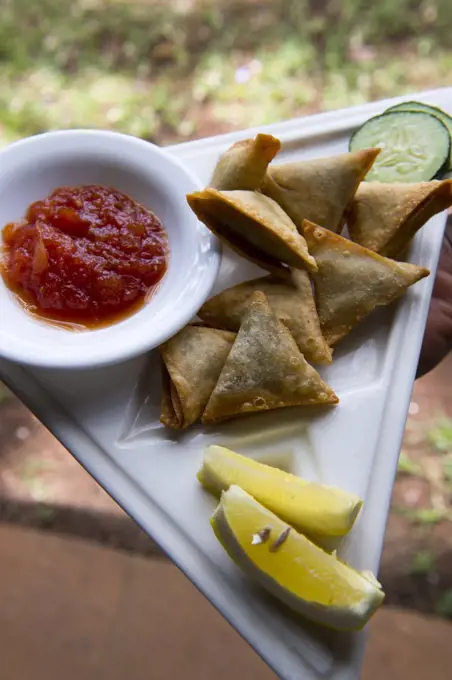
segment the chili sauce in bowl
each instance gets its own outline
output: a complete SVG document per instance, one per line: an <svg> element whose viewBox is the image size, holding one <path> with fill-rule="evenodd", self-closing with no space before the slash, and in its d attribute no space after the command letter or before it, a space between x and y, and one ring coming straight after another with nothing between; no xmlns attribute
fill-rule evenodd
<svg viewBox="0 0 452 680"><path fill-rule="evenodd" d="M30 205L23 220L6 225L2 232L3 246L1 273L6 284L28 311L51 322L62 323L75 329L101 327L117 322L140 309L156 288L167 270L169 252L167 235L162 223L153 212L118 190L103 186L90 185L86 186L57 188L49 196Z"/></svg>
<svg viewBox="0 0 452 680"><path fill-rule="evenodd" d="M62 130L26 138L0 150L0 358L39 368L76 371L101 367L133 359L157 347L174 335L193 319L209 295L218 275L221 259L221 245L210 231L199 222L187 204L186 195L202 188L205 178L199 178L183 159L184 149L166 150L134 137L103 130Z"/></svg>

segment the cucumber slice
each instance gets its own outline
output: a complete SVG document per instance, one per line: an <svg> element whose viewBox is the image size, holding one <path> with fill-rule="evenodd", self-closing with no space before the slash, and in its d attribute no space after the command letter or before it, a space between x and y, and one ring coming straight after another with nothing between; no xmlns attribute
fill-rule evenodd
<svg viewBox="0 0 452 680"><path fill-rule="evenodd" d="M436 117L426 112L396 111L379 115L370 119L353 134L349 144L350 152L371 147L378 147L382 150L365 179L370 181L389 182L412 182L429 181L448 166L451 148L451 140L447 127Z"/></svg>
<svg viewBox="0 0 452 680"><path fill-rule="evenodd" d="M447 128L452 140L452 117L441 109L421 102L413 101L409 101L407 102L403 102L387 109L385 113L396 111L421 111L436 116ZM447 170L452 170L452 147L451 150L448 166Z"/></svg>

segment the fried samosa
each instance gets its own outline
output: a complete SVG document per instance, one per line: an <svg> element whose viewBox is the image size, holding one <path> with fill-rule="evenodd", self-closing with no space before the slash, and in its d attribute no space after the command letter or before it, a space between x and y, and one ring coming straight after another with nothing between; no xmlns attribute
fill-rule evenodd
<svg viewBox="0 0 452 680"><path fill-rule="evenodd" d="M234 333L196 325L188 325L159 348L162 360L162 391L161 422L169 427L177 429L186 428L200 418L210 397L236 337Z"/></svg>
<svg viewBox="0 0 452 680"><path fill-rule="evenodd" d="M203 321L211 326L238 332L243 318L247 310L250 298L254 291L259 290L265 294L272 310L278 319L284 323L291 333L300 350L308 361L321 364L331 363L332 358L331 351L322 334L316 308L310 278L306 271L293 270L290 277L279 277L270 275L245 282L223 291L206 302L197 313Z"/></svg>
<svg viewBox="0 0 452 680"><path fill-rule="evenodd" d="M304 238L299 233L291 220L275 201L259 193L250 191L218 191L207 187L207 189L187 195L187 201L198 218L225 243L238 253L263 268L279 274L288 268L283 265L316 271L317 267L314 258L310 256Z"/></svg>
<svg viewBox="0 0 452 680"><path fill-rule="evenodd" d="M387 257L395 257L401 253L418 230L434 215L452 206L452 180L435 181L415 183L394 183L362 182L347 210L346 219L352 240Z"/></svg>
<svg viewBox="0 0 452 680"><path fill-rule="evenodd" d="M380 150L372 148L351 153L347 153L331 157L288 163L269 167L262 185L262 191L277 202L291 218L300 230L304 219L317 223L334 232L340 232L344 223L344 212L354 195L360 183L371 167Z"/></svg>
<svg viewBox="0 0 452 680"><path fill-rule="evenodd" d="M220 158L214 171L210 186L219 190L256 190L261 186L268 166L280 149L281 145L280 141L271 135L265 134L259 134L253 139L241 140L230 147Z"/></svg>
<svg viewBox="0 0 452 680"><path fill-rule="evenodd" d="M287 328L278 320L270 308L264 293L256 291L252 295L235 341L202 416L202 422L208 424L245 414L300 405L336 404L339 400L332 390L321 378L314 368L307 363Z"/></svg>
<svg viewBox="0 0 452 680"><path fill-rule="evenodd" d="M310 250L314 254L319 268L314 277L315 297L323 335L331 347L349 333L355 326L378 306L388 305L399 297L412 285L429 274L428 270L413 264L395 262L351 241L309 222L303 222L303 228Z"/></svg>

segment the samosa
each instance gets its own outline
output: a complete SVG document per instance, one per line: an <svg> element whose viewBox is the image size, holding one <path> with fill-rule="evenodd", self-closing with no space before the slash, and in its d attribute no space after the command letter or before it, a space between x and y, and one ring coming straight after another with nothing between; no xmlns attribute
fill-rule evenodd
<svg viewBox="0 0 452 680"><path fill-rule="evenodd" d="M225 243L238 253L263 268L276 273L284 272L288 267L305 268L310 271L316 271L317 267L314 258L310 256L305 240L299 233L291 220L275 201L257 192L247 191L218 191L207 187L207 189L187 195L187 202L200 220Z"/></svg>
<svg viewBox="0 0 452 680"><path fill-rule="evenodd" d="M254 139L246 139L235 143L221 156L214 171L210 186L219 190L255 190L261 186L268 166L280 149L281 145L280 141L271 135L259 133Z"/></svg>
<svg viewBox="0 0 452 680"><path fill-rule="evenodd" d="M304 219L317 223L334 232L341 232L344 222L344 212L354 195L360 183L371 167L381 149L371 148L351 153L347 153L331 157L294 162L277 165L270 165L262 185L262 191L277 202L291 218L300 231Z"/></svg>
<svg viewBox="0 0 452 680"><path fill-rule="evenodd" d="M235 341L202 416L202 422L206 424L224 420L241 415L291 406L306 405L324 405L337 403L338 399L331 388L323 381L315 369L306 362L289 331L271 310L264 293L256 291L251 296L247 312L244 316Z"/></svg>
<svg viewBox="0 0 452 680"><path fill-rule="evenodd" d="M162 395L161 422L174 429L186 428L200 418L210 397L235 339L235 334L227 331L214 329L196 325L188 325L159 348L162 360Z"/></svg>
<svg viewBox="0 0 452 680"><path fill-rule="evenodd" d="M403 251L417 231L434 215L452 206L452 180L434 181L414 183L394 183L362 182L347 210L346 219L350 235L353 241L387 257L396 257Z"/></svg>
<svg viewBox="0 0 452 680"><path fill-rule="evenodd" d="M322 334L315 304L311 282L308 273L301 270L293 270L290 277L279 277L271 275L247 281L223 291L206 302L198 312L198 316L206 323L214 327L235 331L239 330L243 317L247 310L250 298L253 292L259 290L265 294L272 310L280 321L287 326L300 350L308 361L321 364L332 363L331 351Z"/></svg>
<svg viewBox="0 0 452 680"><path fill-rule="evenodd" d="M319 268L314 277L315 297L323 335L331 347L349 333L355 326L378 306L388 305L399 297L412 285L429 274L428 270L413 264L393 261L328 230L309 222L304 221L303 228L310 250L315 257Z"/></svg>

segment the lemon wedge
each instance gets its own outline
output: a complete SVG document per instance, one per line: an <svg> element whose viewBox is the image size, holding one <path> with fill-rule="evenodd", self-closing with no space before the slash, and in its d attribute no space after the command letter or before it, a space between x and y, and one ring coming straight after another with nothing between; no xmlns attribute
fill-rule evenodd
<svg viewBox="0 0 452 680"><path fill-rule="evenodd" d="M214 445L206 449L202 466L197 479L209 490L217 496L234 484L241 487L266 507L297 529L310 535L333 536L343 536L350 531L362 505L362 500L356 496L336 488L304 480L299 477L241 455L223 447Z"/></svg>
<svg viewBox="0 0 452 680"><path fill-rule="evenodd" d="M361 630L385 597L379 583L367 573L362 574L321 549L304 536L298 533L239 487L231 486L228 491L223 492L220 503L210 521L217 537L233 560L262 586L295 611L312 620L338 630Z"/></svg>

